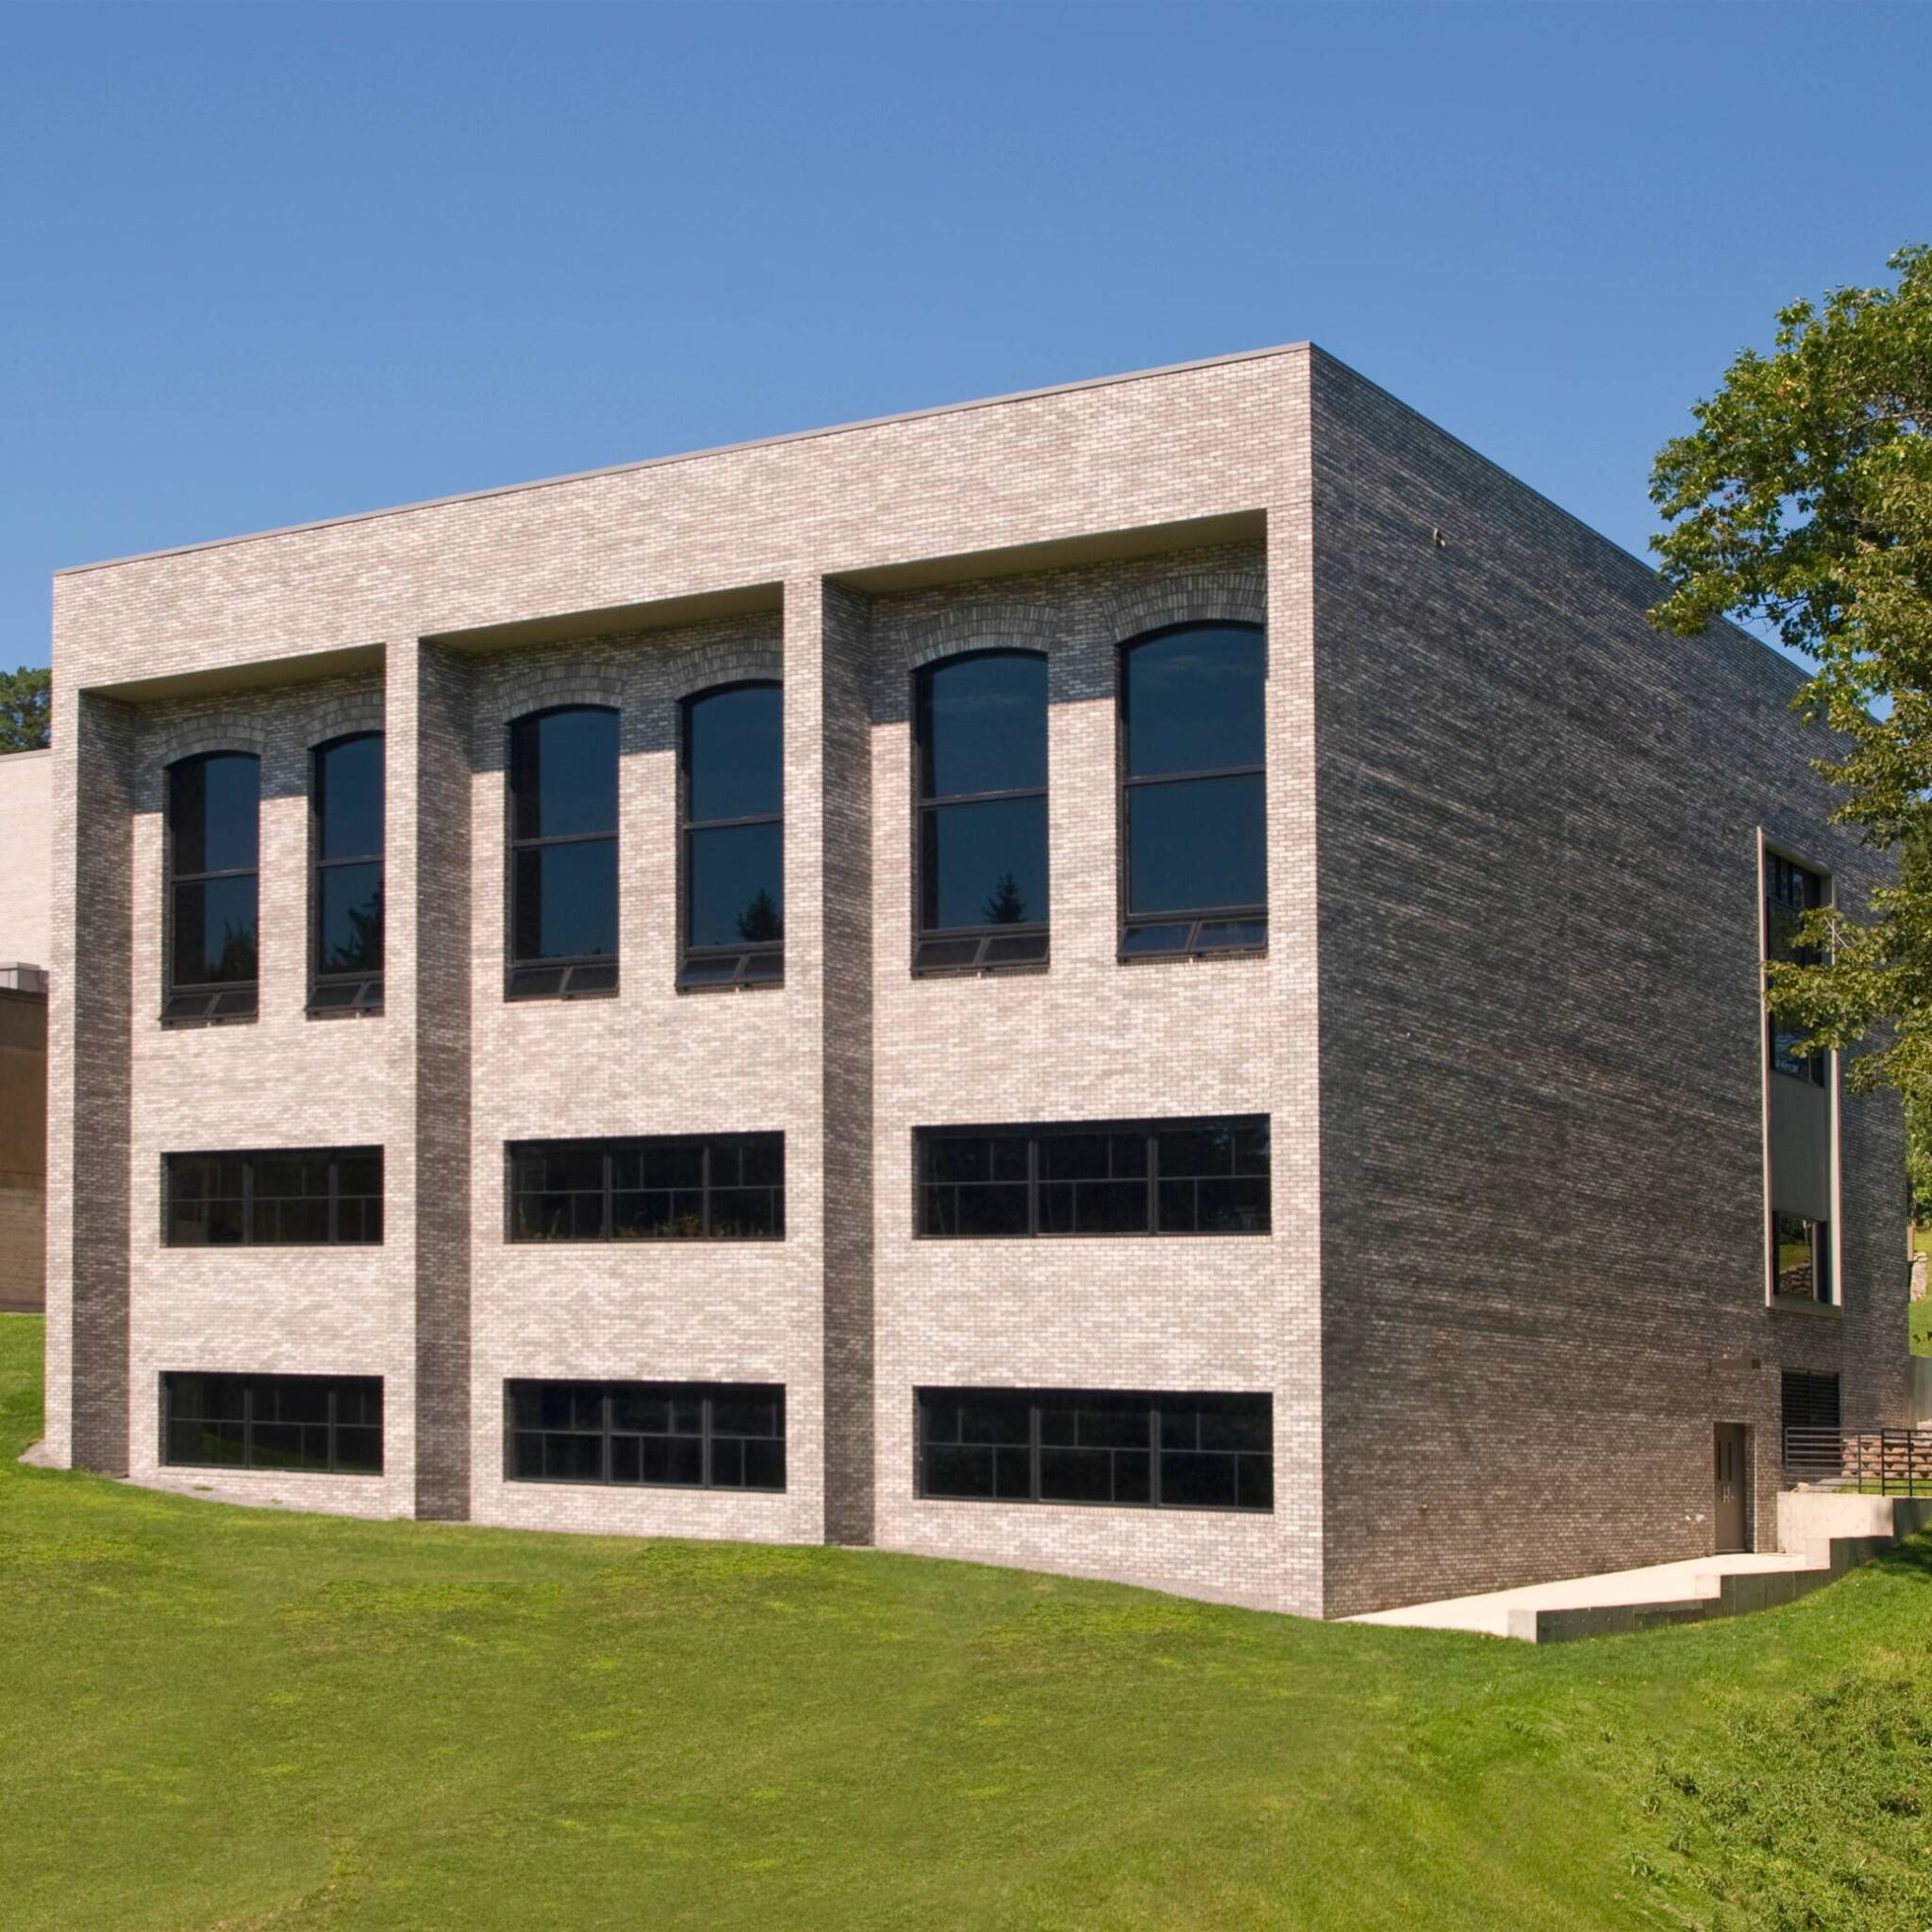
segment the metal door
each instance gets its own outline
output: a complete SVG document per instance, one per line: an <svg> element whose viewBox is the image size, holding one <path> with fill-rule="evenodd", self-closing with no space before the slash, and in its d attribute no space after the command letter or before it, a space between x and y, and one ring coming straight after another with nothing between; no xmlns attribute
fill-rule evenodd
<svg viewBox="0 0 1932 1932"><path fill-rule="evenodd" d="M1748 1466L1746 1427L1739 1424L1718 1424L1715 1427L1715 1552L1740 1552L1748 1548L1747 1533Z"/></svg>

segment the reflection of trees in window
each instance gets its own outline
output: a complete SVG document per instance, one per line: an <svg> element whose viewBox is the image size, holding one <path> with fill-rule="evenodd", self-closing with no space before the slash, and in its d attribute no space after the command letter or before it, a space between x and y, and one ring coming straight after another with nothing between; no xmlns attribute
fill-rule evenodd
<svg viewBox="0 0 1932 1932"><path fill-rule="evenodd" d="M1825 902L1824 875L1769 850L1765 855L1765 935L1768 959L1804 964L1818 963L1818 949L1800 943L1801 922L1807 913L1819 909ZM1825 1054L1801 1052L1807 1033L1780 1016L1767 1012L1767 1047L1771 1070L1822 1086L1825 1084L1827 1062Z"/></svg>
<svg viewBox="0 0 1932 1932"><path fill-rule="evenodd" d="M183 759L169 769L167 809L170 938L163 1019L175 1024L252 1017L258 1007L259 759L250 754L217 752Z"/></svg>
<svg viewBox="0 0 1932 1932"><path fill-rule="evenodd" d="M384 807L383 734L358 734L317 747L312 758L311 801L314 864L311 1013L379 1011L383 1002Z"/></svg>
<svg viewBox="0 0 1932 1932"><path fill-rule="evenodd" d="M681 864L684 916L678 985L685 990L731 990L780 984L783 976L783 689L774 680L724 686L685 700L681 734Z"/></svg>
<svg viewBox="0 0 1932 1932"><path fill-rule="evenodd" d="M510 888L508 994L512 998L614 993L618 984L618 712L604 707L568 707L534 713L513 722L509 746Z"/></svg>
<svg viewBox="0 0 1932 1932"><path fill-rule="evenodd" d="M1259 951L1266 946L1267 927L1264 712L1267 638L1259 625L1193 625L1158 632L1124 647L1120 662L1124 912L1122 958Z"/></svg>
<svg viewBox="0 0 1932 1932"><path fill-rule="evenodd" d="M1775 1211L1772 1218L1772 1292L1778 1298L1798 1298L1830 1304L1833 1298L1829 1222L1799 1215Z"/></svg>
<svg viewBox="0 0 1932 1932"><path fill-rule="evenodd" d="M1048 958L1047 764L1047 659L1038 652L1000 649L950 658L919 672L915 694L918 806L918 932L913 963L917 973L970 973L1042 967Z"/></svg>

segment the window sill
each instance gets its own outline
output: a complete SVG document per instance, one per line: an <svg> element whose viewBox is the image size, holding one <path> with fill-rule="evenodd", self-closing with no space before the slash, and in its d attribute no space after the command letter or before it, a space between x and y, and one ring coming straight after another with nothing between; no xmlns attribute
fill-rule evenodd
<svg viewBox="0 0 1932 1932"><path fill-rule="evenodd" d="M592 1489L622 1493L638 1491L731 1496L778 1497L787 1494L786 1488L726 1484L628 1482L594 1478L543 1477L517 1476L506 1474L502 1479L506 1487Z"/></svg>
<svg viewBox="0 0 1932 1932"><path fill-rule="evenodd" d="M362 1481L380 1481L384 1471L352 1470L324 1470L265 1467L258 1465L204 1464L163 1461L156 1464L157 1469L163 1471L178 1471L188 1474L251 1477L265 1480L294 1478L345 1479Z"/></svg>
<svg viewBox="0 0 1932 1932"><path fill-rule="evenodd" d="M178 1018L161 1017L158 1024L162 1030L182 1032L254 1024L259 1020L258 1012L249 1013L205 1017Z"/></svg>
<svg viewBox="0 0 1932 1932"><path fill-rule="evenodd" d="M1769 1311L1812 1319L1840 1320L1842 1316L1842 1306L1837 1303L1823 1303L1809 1297L1789 1296L1774 1296L1767 1299L1766 1306Z"/></svg>
<svg viewBox="0 0 1932 1932"><path fill-rule="evenodd" d="M690 994L701 995L783 991L785 981L781 975L753 980L714 982L677 980L675 990L679 995Z"/></svg>
<svg viewBox="0 0 1932 1932"><path fill-rule="evenodd" d="M318 1008L311 1005L305 1008L305 1017L309 1020L324 1021L379 1019L385 1016L384 1006Z"/></svg>
<svg viewBox="0 0 1932 1932"><path fill-rule="evenodd" d="M729 1246L782 1246L787 1239L783 1234L737 1236L707 1235L643 1237L505 1237L505 1247L545 1250L560 1247L629 1250Z"/></svg>
<svg viewBox="0 0 1932 1932"><path fill-rule="evenodd" d="M1088 1501L1067 1498L968 1497L920 1494L916 1500L923 1505L978 1507L1004 1507L1027 1509L1041 1508L1065 1508L1086 1510L1121 1510L1155 1516L1216 1516L1262 1519L1270 1518L1275 1513L1273 1504L1265 1507L1234 1506L1152 1504Z"/></svg>
<svg viewBox="0 0 1932 1932"><path fill-rule="evenodd" d="M1003 1244L1035 1240L1048 1242L1111 1240L1136 1241L1244 1241L1273 1239L1273 1228L1233 1230L1218 1229L1204 1230L1174 1229L1127 1231L1116 1230L1074 1231L1065 1233L1042 1231L1004 1234L936 1234L916 1232L911 1238L916 1244L950 1245L981 1242Z"/></svg>

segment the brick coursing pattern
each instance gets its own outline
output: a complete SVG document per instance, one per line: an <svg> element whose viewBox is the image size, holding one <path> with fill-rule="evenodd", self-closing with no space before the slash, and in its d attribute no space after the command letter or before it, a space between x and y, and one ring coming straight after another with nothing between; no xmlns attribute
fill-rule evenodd
<svg viewBox="0 0 1932 1932"><path fill-rule="evenodd" d="M1642 623L1647 574L1337 365L1301 349L102 567L56 580L57 879L49 1242L49 1454L231 1497L553 1529L844 1542L1079 1572L1318 1615L1708 1545L1712 1419L1773 1427L1779 1366L1841 1367L1853 1420L1895 1420L1903 1274L1896 1120L1863 1102L1842 1112L1844 1313L1807 1319L1763 1308L1754 828L1862 883L1864 861L1824 819L1782 666L1734 633L1665 643ZM1260 958L1120 965L1115 677L1122 641L1190 619L1266 623L1270 948ZM1052 968L1025 978L913 980L912 673L939 656L1007 642L1048 654ZM1260 1517L922 1503L913 1485L913 1390L946 1383L1267 1391L1274 1402L1276 1509ZM912 1131L921 1124L1239 1111L1274 1120L1270 1238L945 1243L912 1239ZM579 701L620 708L621 988L612 1000L505 1001L506 726L526 709ZM786 981L776 991L678 992L677 703L714 683L784 678ZM533 1485L504 1480L503 1382L524 1375L778 1381L787 1387L789 1488L777 1496ZM505 1241L505 1142L532 1137L749 1129L787 1135L788 1238L746 1244L513 1245ZM261 1017L249 1026L161 1030L160 763L227 736L264 756ZM390 1208L383 1248L282 1257L162 1250L155 1191L170 1147L381 1142ZM380 1480L159 1471L154 1390L165 1366L382 1374L389 1468ZM314 1022L304 1014L308 747L379 714L388 729L388 1009L379 1021ZM1043 568L1037 546L1241 515L1262 536ZM384 674L298 682L308 655L374 646ZM576 612L576 641L510 643L507 627ZM731 613L654 625L676 600L709 596ZM189 675L203 694L154 703L144 681ZM1024 570L932 563L1025 548Z"/></svg>

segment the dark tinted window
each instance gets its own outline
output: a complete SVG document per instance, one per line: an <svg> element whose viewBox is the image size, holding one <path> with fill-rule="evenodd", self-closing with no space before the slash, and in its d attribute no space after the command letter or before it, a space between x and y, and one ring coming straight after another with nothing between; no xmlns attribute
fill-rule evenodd
<svg viewBox="0 0 1932 1932"><path fill-rule="evenodd" d="M1820 908L1825 902L1824 875L1773 852L1765 853L1765 936L1769 959L1810 963L1817 959L1817 951L1799 942L1800 923L1806 913ZM1786 1017L1767 1013L1767 1041L1770 1066L1774 1071L1822 1085L1826 1081L1827 1056L1800 1052L1807 1035Z"/></svg>
<svg viewBox="0 0 1932 1932"><path fill-rule="evenodd" d="M784 1136L769 1133L516 1142L508 1146L508 1234L511 1241L777 1240L784 1236Z"/></svg>
<svg viewBox="0 0 1932 1932"><path fill-rule="evenodd" d="M938 1238L1177 1234L1266 1234L1271 1230L1269 1121L1265 1115L1109 1124L920 1129L916 1135L918 1233Z"/></svg>
<svg viewBox="0 0 1932 1932"><path fill-rule="evenodd" d="M946 659L918 673L915 699L919 796L919 928L914 966L921 973L1036 968L1046 962L1048 906L1047 808L1047 659L1038 652L992 651ZM982 935L975 945L946 936L967 934Z"/></svg>
<svg viewBox="0 0 1932 1932"><path fill-rule="evenodd" d="M375 1244L383 1239L383 1151L376 1147L169 1154L165 1159L165 1244L175 1246Z"/></svg>
<svg viewBox="0 0 1932 1932"><path fill-rule="evenodd" d="M782 977L783 902L783 822L782 691L777 683L751 683L720 689L686 701L683 732L683 827L684 958L679 983L689 991L776 984Z"/></svg>
<svg viewBox="0 0 1932 1932"><path fill-rule="evenodd" d="M160 1377L161 1462L172 1465L264 1469L281 1472L380 1474L383 1467L383 1383L380 1377L165 1373Z"/></svg>
<svg viewBox="0 0 1932 1932"><path fill-rule="evenodd" d="M369 732L319 747L314 754L312 786L315 851L313 980L322 999L311 998L311 1011L350 1011L378 1008L382 1000L384 857L384 738Z"/></svg>
<svg viewBox="0 0 1932 1932"><path fill-rule="evenodd" d="M506 1383L506 1474L507 1479L777 1491L785 1490L784 1388L779 1385L515 1380Z"/></svg>
<svg viewBox="0 0 1932 1932"><path fill-rule="evenodd" d="M258 952L259 762L250 754L215 753L184 760L170 768L167 816L169 853L169 987L164 1017L177 1022L246 1016L255 1012Z"/></svg>
<svg viewBox="0 0 1932 1932"><path fill-rule="evenodd" d="M615 992L618 935L618 713L605 708L572 708L538 713L516 721L510 728L510 993L512 997Z"/></svg>
<svg viewBox="0 0 1932 1932"><path fill-rule="evenodd" d="M1146 1507L1184 1507L1265 1511L1273 1508L1273 1422L1271 1395L928 1389L918 1391L918 1489L922 1498Z"/></svg>
<svg viewBox="0 0 1932 1932"><path fill-rule="evenodd" d="M1264 750L1266 641L1261 628L1242 625L1193 625L1152 636L1124 649L1121 662L1124 911L1123 958L1257 950L1265 943L1266 862Z"/></svg>

